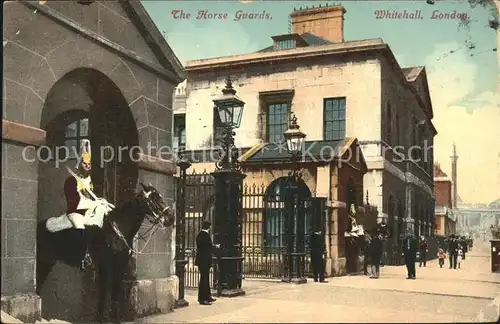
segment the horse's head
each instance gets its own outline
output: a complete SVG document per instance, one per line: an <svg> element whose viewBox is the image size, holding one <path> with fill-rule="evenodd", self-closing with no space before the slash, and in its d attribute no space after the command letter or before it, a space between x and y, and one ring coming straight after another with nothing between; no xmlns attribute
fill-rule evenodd
<svg viewBox="0 0 500 324"><path fill-rule="evenodd" d="M139 196L144 202L147 207L146 214L146 218L153 224L160 224L168 227L173 225L175 221L175 213L170 207L166 205L162 196L157 189L150 184L146 185L142 183L140 183L142 190L139 195Z"/></svg>

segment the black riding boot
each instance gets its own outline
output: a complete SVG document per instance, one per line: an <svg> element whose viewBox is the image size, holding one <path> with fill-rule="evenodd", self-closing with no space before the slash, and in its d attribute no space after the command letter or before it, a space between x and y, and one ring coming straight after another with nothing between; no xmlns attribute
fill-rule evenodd
<svg viewBox="0 0 500 324"><path fill-rule="evenodd" d="M88 251L89 251L87 235L86 231L84 229L77 231L79 232L80 246L80 256L79 260L81 260L80 268L83 272L84 271L92 264L92 260Z"/></svg>

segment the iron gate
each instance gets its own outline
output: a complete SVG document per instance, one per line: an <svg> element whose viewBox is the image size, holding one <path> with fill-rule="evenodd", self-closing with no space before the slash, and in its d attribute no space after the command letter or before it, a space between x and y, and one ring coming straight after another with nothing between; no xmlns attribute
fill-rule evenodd
<svg viewBox="0 0 500 324"><path fill-rule="evenodd" d="M192 288L198 287L199 273L195 265L196 245L196 237L201 229L201 224L203 220L213 221L214 185L214 180L212 176L205 172L198 174L194 172L186 177L185 198L185 227L184 231L185 245L185 256L187 260L185 275L185 287ZM210 275L211 286L214 287L214 272L212 267Z"/></svg>
<svg viewBox="0 0 500 324"><path fill-rule="evenodd" d="M243 272L246 277L261 278L281 278L285 272L287 251L288 252L286 232L287 224L287 215L284 197L280 195L270 195L269 190L272 186L272 184L267 188L263 186L244 186L243 197L243 255L244 259L243 264ZM308 254L309 236L312 231L313 221L313 206L311 197L301 197L298 215L305 218L304 234L305 252ZM310 261L308 255L305 259L305 270L306 274L310 272Z"/></svg>
<svg viewBox="0 0 500 324"><path fill-rule="evenodd" d="M282 194L272 194L269 190L273 188L271 183L267 188L263 185L243 186L242 239L243 273L245 277L262 278L279 278L283 277L287 250L287 244L285 227L286 215L284 198ZM184 224L185 254L187 261L185 276L185 287L194 288L198 287L199 273L195 264L196 237L201 228L201 222L206 219L213 223L215 190L213 177L208 173L204 172L199 175L194 172L186 177L185 198L185 219ZM310 193L301 197L301 204L298 214L305 218L304 227L306 257L305 262L305 274L311 274L308 241L314 225L320 223L324 225L324 202L320 199L313 198ZM211 270L210 279L212 288L215 289L216 275L216 267Z"/></svg>

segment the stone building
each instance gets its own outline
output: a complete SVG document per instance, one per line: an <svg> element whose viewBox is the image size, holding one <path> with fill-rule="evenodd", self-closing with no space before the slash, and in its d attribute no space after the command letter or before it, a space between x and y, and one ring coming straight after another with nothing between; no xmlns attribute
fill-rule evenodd
<svg viewBox="0 0 500 324"><path fill-rule="evenodd" d="M171 145L172 101L174 88L185 79L184 69L139 1L9 1L4 3L3 26L4 38L2 148L2 289L2 310L27 322L33 322L41 316L73 321L94 320L96 299L92 273L82 274L61 264L57 264L42 288L41 297L35 294L36 244L36 221L65 213L63 183L68 174L64 166L75 167L75 155L57 156L55 147L78 148L81 139L89 137L92 143L93 175L96 193L117 204L128 199L138 188L138 182L152 183L171 204L173 200L175 164L154 155L146 146ZM124 304L130 306L131 318L157 312L168 312L177 296L177 280L174 274L174 232L170 228L156 233L143 253L132 258L127 278L130 291L124 296ZM99 146L109 145L113 148L138 146L142 149L135 161L126 153L121 161L115 158L104 164Z"/></svg>
<svg viewBox="0 0 500 324"><path fill-rule="evenodd" d="M368 171L364 176L363 187L371 205L376 206L381 219L386 217L392 238L389 246L397 246L400 235L408 229L418 234L430 235L433 224L434 206L433 181L433 138L437 133L432 123L433 114L425 68L421 67L401 68L388 45L380 39L345 41L343 35L343 23L345 11L341 5L297 10L291 14L292 33L272 37L272 45L255 53L187 62L186 110L177 117L184 122L186 132L185 145L190 152L213 147L219 135L218 117L210 108L213 97L219 94L227 76L232 78L239 97L246 102L241 124L236 136L237 147L251 148L255 155L268 143L282 140L282 132L287 128L289 115L293 110L308 141L322 141L341 140L348 137L357 138L367 164ZM332 205L336 203L333 197L327 196ZM331 188L335 184L327 182L326 187ZM399 252L394 252L394 258L399 259Z"/></svg>
<svg viewBox="0 0 500 324"><path fill-rule="evenodd" d="M439 236L448 236L456 233L456 215L454 214L455 210L453 207L453 183L446 173L441 170L439 164L434 164L434 180L435 204L435 218L434 235Z"/></svg>

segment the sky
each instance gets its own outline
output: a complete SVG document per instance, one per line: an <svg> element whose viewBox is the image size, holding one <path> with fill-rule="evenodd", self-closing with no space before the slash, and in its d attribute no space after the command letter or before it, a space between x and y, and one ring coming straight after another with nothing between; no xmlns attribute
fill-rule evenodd
<svg viewBox="0 0 500 324"><path fill-rule="evenodd" d="M434 5L429 5L424 1L339 1L345 8L344 35L345 41L375 38L381 38L390 46L401 67L426 65L434 115L433 122L438 132L435 138L435 159L446 173L451 174L450 156L455 142L458 156L458 190L460 198L467 203L488 203L500 197L500 104L499 81L499 57L493 49L497 47L496 32L487 26L491 11L482 7L471 8L466 1L436 1ZM272 45L271 36L289 33L288 15L296 8L335 2L318 1L160 1L142 0L143 4L181 62L198 59L250 53ZM412 20L376 19L375 10L422 11L424 19ZM464 28L457 19L430 19L434 10L444 13L466 13L470 18L470 23ZM232 20L238 10L255 13L268 12L272 19L266 20ZM225 20L195 19L199 10L206 10L211 13L227 13L229 17ZM192 15L189 19L173 19L172 10L181 10Z"/></svg>

